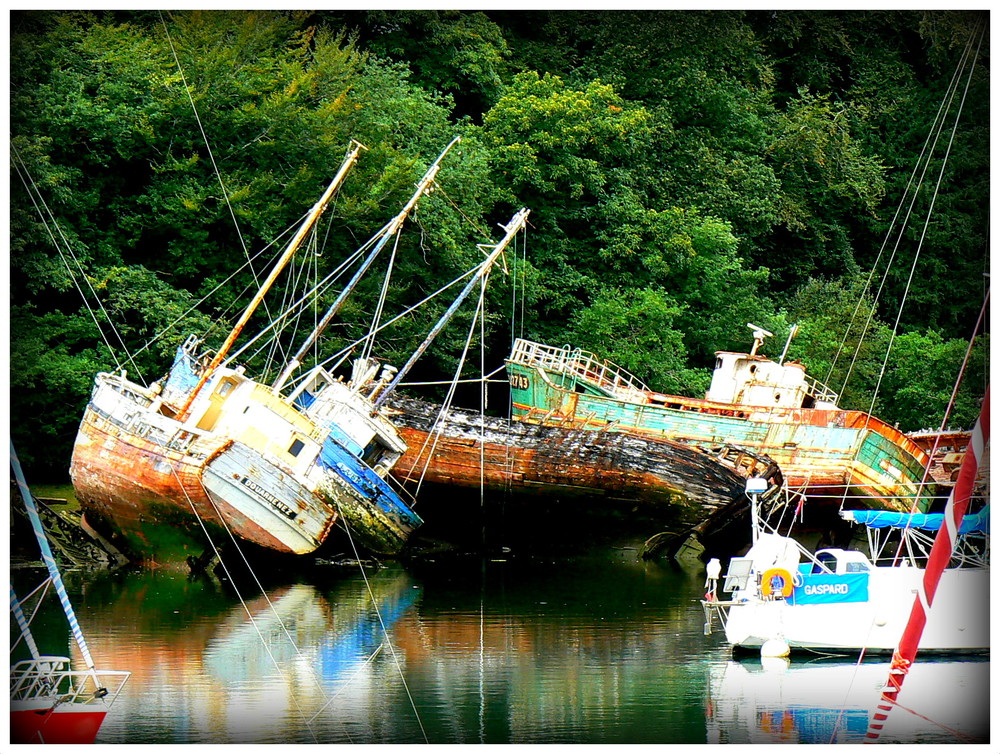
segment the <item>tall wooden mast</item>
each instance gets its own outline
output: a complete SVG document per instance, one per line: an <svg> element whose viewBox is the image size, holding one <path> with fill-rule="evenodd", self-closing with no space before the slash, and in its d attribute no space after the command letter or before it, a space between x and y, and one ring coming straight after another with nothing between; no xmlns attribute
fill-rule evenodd
<svg viewBox="0 0 1000 754"><path fill-rule="evenodd" d="M398 233L404 221L422 196L430 190L444 158L454 145L460 141L461 137L455 137L446 147L428 169L418 184L416 190L403 208L379 233L380 238L361 266L330 307L299 349L288 362L280 375L271 387L276 394L284 385L294 370L301 366L301 360L318 339L329 323L339 310L349 294L353 291L358 282L374 261L389 239Z"/></svg>
<svg viewBox="0 0 1000 754"><path fill-rule="evenodd" d="M341 185L349 170L356 162L360 151L367 148L358 142L352 139L351 149L334 178L324 193L312 208L286 249L231 331L211 362L202 372L200 379L179 411L177 417L181 422L186 419L191 406L199 393L214 371L222 362L242 330L261 302L268 291L325 209L333 195Z"/></svg>

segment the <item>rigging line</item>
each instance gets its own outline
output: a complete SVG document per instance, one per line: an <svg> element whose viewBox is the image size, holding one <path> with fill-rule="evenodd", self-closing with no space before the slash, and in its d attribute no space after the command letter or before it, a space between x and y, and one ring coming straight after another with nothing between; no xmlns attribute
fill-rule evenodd
<svg viewBox="0 0 1000 754"><path fill-rule="evenodd" d="M940 424L939 432L944 432L946 427L967 367L976 338L976 334L983 322L989 299L989 288L971 336L950 397ZM935 439L919 484L910 506L910 513L918 513L918 505L930 474L930 469L940 441L940 434ZM902 528L902 536L893 558L893 566L897 563L901 555L906 534L910 529L908 521L907 525Z"/></svg>
<svg viewBox="0 0 1000 754"><path fill-rule="evenodd" d="M269 657L277 671L281 674L281 667L272 653L269 646L233 578L228 566L210 535L174 464L170 463L171 471L186 499L200 527L205 538L224 571L234 592L239 600L250 622L257 634L266 653ZM213 499L206 492L205 496L212 506L220 522L235 543L235 539L225 519L221 514ZM292 693L291 698L299 713L304 717L304 712L299 705L296 694ZM306 726L315 742L319 743L317 736L307 721ZM247 562L247 566L256 581L256 576ZM237 544L236 549L243 556L242 551ZM267 596L259 582L256 582L262 591ZM282 622L278 617L279 624ZM268 604L271 604L268 597Z"/></svg>
<svg viewBox="0 0 1000 754"><path fill-rule="evenodd" d="M904 230L908 225L938 142L943 131L947 115L955 96L961 75L966 65L971 49L971 38L959 63L956 67L956 73L945 94L938 112L928 134L928 140L933 133L933 141L924 159L924 153L927 148L926 140L920 156L915 164L915 168L920 166L923 159L921 174L910 200L906 215L900 227L888 261L882 275L878 289L875 295L853 357L842 384L841 393L845 391L858 358L863 344L876 313L876 308L886 285L903 237Z"/></svg>
<svg viewBox="0 0 1000 754"><path fill-rule="evenodd" d="M408 308L392 319L379 326L375 333L380 332L433 299L447 291L451 287L460 283L467 278L476 274L482 265L469 270L459 277L450 282L435 292L426 297L421 301ZM316 365L323 366L339 358L363 342L371 334L366 334ZM305 378L301 376L290 380L292 384ZM224 363L228 364L235 358L235 354Z"/></svg>
<svg viewBox="0 0 1000 754"><path fill-rule="evenodd" d="M229 198L229 194L227 190L206 133L188 84L180 61L164 18L163 12L159 11L160 19L172 54L184 87L209 156L241 246L249 263L250 255ZM257 273L251 265L250 269L258 288L260 284ZM266 303L264 303L266 313L267 309Z"/></svg>
<svg viewBox="0 0 1000 754"><path fill-rule="evenodd" d="M902 315L919 259L924 239L946 166L975 66L974 60L957 112L939 174L911 266L910 272L898 310L874 390L869 410L865 415L862 431L868 430L886 371L889 359L899 327ZM875 307L888 278L890 270L903 237L902 229L898 236L888 263L882 277L878 293L873 304L850 366L844 380L841 392L845 390L849 379L860 353L862 342L875 315ZM945 121L942 119L921 174L919 185L923 184L935 148L943 130ZM908 223L918 195L915 190L903 226ZM948 107L949 111L957 89L951 93ZM847 497L847 487L841 501L841 509ZM913 509L918 505L919 498L914 498Z"/></svg>
<svg viewBox="0 0 1000 754"><path fill-rule="evenodd" d="M959 103L954 122L925 219L923 228L918 242L910 272L896 319L876 386L869 414L873 411L878 392L887 367L889 356L897 333L899 328L902 315L919 259L943 177L945 173L956 133L976 65L976 59L982 44L983 34L980 30L979 40L966 81L962 97Z"/></svg>
<svg viewBox="0 0 1000 754"><path fill-rule="evenodd" d="M247 263L244 263L218 284L210 291L165 327L149 341L136 351L134 355L139 355L157 342L192 312L197 309L247 267ZM262 255L286 235L291 232L294 226L290 226L276 239L258 251L254 256L255 260ZM226 310L232 309L232 303Z"/></svg>
<svg viewBox="0 0 1000 754"><path fill-rule="evenodd" d="M518 336L517 329L518 280L519 272L522 280L521 291L521 299L522 307L525 296L524 281L524 262L519 263L517 246L515 241L512 266L512 287L510 327L511 335L508 353L512 353ZM503 502L513 492L513 471L514 459L511 450L511 436L510 429L513 418L513 401L509 391L506 410L507 430L504 443L504 461ZM522 253L526 249L527 235L527 228L525 228L525 236L522 242ZM523 337L523 307L522 310L522 325L520 337ZM508 388L510 385L508 376ZM505 369L506 365L500 367Z"/></svg>
<svg viewBox="0 0 1000 754"><path fill-rule="evenodd" d="M308 659L302 652L286 626L276 608L271 600L269 595L257 576L239 543L215 502L204 486L203 480L199 479L198 482L201 487L206 499L208 499L227 534L228 534L234 548L239 555L257 587L260 591L273 615L297 657L301 660L306 660ZM320 693L325 696L325 689L321 679L317 674L311 664L306 663L310 670L310 675ZM221 555L213 544L213 549L222 563ZM187 493L178 477L178 482L187 497ZM299 712L305 713L299 708ZM280 670L275 661L276 667ZM227 571L227 577L229 577L228 570ZM229 581L232 583L231 576ZM315 716L309 720L315 719Z"/></svg>
<svg viewBox="0 0 1000 754"><path fill-rule="evenodd" d="M428 468L444 430L446 413L451 407L457 386L457 379L460 375L465 363L475 331L476 321L483 306L485 289L483 289L470 325L470 329L460 358L457 365L454 379L447 393L433 427L424 442L413 466L420 461L432 437L434 441L428 453L419 477L414 497L419 494ZM485 273L484 278L489 278L489 273Z"/></svg>
<svg viewBox="0 0 1000 754"><path fill-rule="evenodd" d="M919 168L922 163L933 133L945 116L945 104L949 99L949 93L953 91L964 67L964 58L971 46L971 36L961 61L956 67L925 140L920 153L914 165L891 222L884 238L876 259L873 264L847 327L840 345L835 355L824 382L830 384L836 363L845 347L847 339L862 304L864 294L870 290L872 280L891 237L902 209L913 185L913 181ZM906 220L898 231L901 235L906 224ZM919 191L919 184L914 191Z"/></svg>
<svg viewBox="0 0 1000 754"><path fill-rule="evenodd" d="M23 607L32 596L41 589L42 593L36 602L30 616L26 620L26 627L30 629L30 627L37 615L52 583L52 578L48 577L42 583L23 598L18 600L19 604ZM10 653L12 654L20 642L20 637L11 647ZM27 644L27 636L24 636L26 642Z"/></svg>
<svg viewBox="0 0 1000 754"><path fill-rule="evenodd" d="M529 229L526 223L524 230L524 236L522 240L522 276L520 308L520 336L524 338L524 325L526 302L527 252L528 238L528 233Z"/></svg>
<svg viewBox="0 0 1000 754"><path fill-rule="evenodd" d="M939 109L940 120L937 115L928 135L933 134L934 138L923 162L920 177L912 194L906 215L901 225L872 304L851 361L840 390L841 394L845 391L856 363L860 355L860 351L876 313L876 308L889 277L890 272L902 242L904 230L908 225L925 179L935 150L944 128L947 115L958 89L957 84L960 77L953 79L955 86L950 85L942 101L942 105L947 104L943 112ZM959 74L964 71L969 49L968 45L956 70ZM924 156L923 149L914 167L922 165L920 161ZM925 140L924 150L928 146Z"/></svg>
<svg viewBox="0 0 1000 754"><path fill-rule="evenodd" d="M488 384L484 378L481 384L480 395L481 436L480 441L480 503L482 527L481 532L481 545L485 556L487 538L486 533L485 474L486 414L488 398ZM486 568L484 560L481 565L483 580L480 611L480 659L481 729L481 742L485 742L485 706L482 687L483 682L482 665L484 659L483 654L483 630ZM485 303L486 287L488 275L484 275L481 281L480 301L477 307L480 327L480 375L485 378L485 354L486 346L485 323ZM473 317L474 323L477 317Z"/></svg>
<svg viewBox="0 0 1000 754"><path fill-rule="evenodd" d="M375 339L374 334L382 315L397 254L401 237L401 233L397 231L391 252L389 258L383 283L372 321L372 325L369 331L366 343L362 348L362 358L366 359L370 358Z"/></svg>
<svg viewBox="0 0 1000 754"><path fill-rule="evenodd" d="M375 649L369 657L365 659L364 663L354 671L326 701L322 707L308 721L313 722L319 715L323 713L332 702L336 700L351 683L381 652L385 646L384 641ZM345 727L345 731L350 739L349 733Z"/></svg>
<svg viewBox="0 0 1000 754"><path fill-rule="evenodd" d="M468 223L479 234L488 241L492 239L491 234L485 230L466 214L463 210L447 193L436 181L434 187L436 192L440 192L451 205Z"/></svg>
<svg viewBox="0 0 1000 754"><path fill-rule="evenodd" d="M939 433L945 431L961 385L979 330L983 323L989 300L989 287L976 322L974 327L955 381L951 395L945 409L939 428ZM921 481L917 489L914 499L912 512L916 512L915 508L930 474L930 461L937 452L941 438L938 434L935 438L932 448L929 454L929 461L924 470Z"/></svg>
<svg viewBox="0 0 1000 754"><path fill-rule="evenodd" d="M333 270L319 283L304 294L284 312L274 319L247 343L228 357L223 364L228 365L270 330L274 328L283 320L291 317L296 310L303 307L314 298L325 292L367 249L370 242L357 250Z"/></svg>
<svg viewBox="0 0 1000 754"><path fill-rule="evenodd" d="M956 729L948 726L924 715L899 703L896 699L884 700L889 701L896 707L900 709L935 725L947 732L951 734L958 739L967 743L983 743L983 741Z"/></svg>
<svg viewBox="0 0 1000 754"><path fill-rule="evenodd" d="M269 340L270 348L261 373L261 382L268 381L265 376L269 373L276 360L276 356L281 359L282 364L286 361L288 356L286 342L294 342L298 331L302 316L306 312L303 305L297 316L290 318L281 329L275 328L273 335ZM315 249L317 242L316 234L311 234L308 241L304 244L307 257L304 261L299 258L291 259L288 284L284 287L279 311L284 312L291 306L289 302L301 285L303 290L306 290L310 271L310 257L315 255L310 253ZM285 339L281 337L290 325L292 329L290 337Z"/></svg>
<svg viewBox="0 0 1000 754"><path fill-rule="evenodd" d="M108 325L121 345L126 357L141 379L141 371L135 363L114 323L94 289L87 275L42 195L16 147L10 144L15 156L14 166L41 220L43 226L67 270L71 281L79 294L84 305L91 317L118 370L122 370L122 365L110 343L77 279L60 245L50 227L50 221L55 228L66 247L66 251L73 260L102 313L108 321Z"/></svg>
<svg viewBox="0 0 1000 754"><path fill-rule="evenodd" d="M350 525L342 513L339 500L335 500L338 510L338 517L342 524L342 528L346 533L363 579L374 610L380 624L384 638L384 643L388 646L404 689L408 698L425 743L430 743L414 699L406 682L402 667L386 627L366 572L359 555L357 547L352 534Z"/></svg>

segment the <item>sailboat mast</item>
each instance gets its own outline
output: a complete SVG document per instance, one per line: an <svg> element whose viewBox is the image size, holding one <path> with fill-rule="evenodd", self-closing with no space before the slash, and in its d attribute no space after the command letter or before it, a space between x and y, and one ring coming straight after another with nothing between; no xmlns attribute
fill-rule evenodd
<svg viewBox="0 0 1000 754"><path fill-rule="evenodd" d="M348 295L352 292L361 278L371 265L390 238L398 232L406 218L423 195L428 192L439 170L443 159L456 143L462 139L458 135L445 148L426 172L418 184L416 190L402 210L381 230L379 241L347 284L299 349L288 362L280 375L271 387L276 394L283 387L294 370L299 367L304 356L316 342L329 323L341 308Z"/></svg>
<svg viewBox="0 0 1000 754"><path fill-rule="evenodd" d="M71 604L54 557L45 534L39 514L30 490L27 485L12 441L10 441L10 461L18 487L26 508L35 536L40 548L43 561L49 573L50 578L62 605L73 635L76 640L87 667L93 670L95 665ZM14 595L12 590L12 600Z"/></svg>
<svg viewBox="0 0 1000 754"><path fill-rule="evenodd" d="M892 657L887 683L883 689L876 710L869 721L864 743L872 743L879 738L907 675L917 655L921 638L932 608L940 580L954 552L960 528L974 490L977 474L985 456L990 438L990 390L988 385L981 409L981 415L975 425L954 486L946 503L943 520L930 551L922 580L913 602L908 620Z"/></svg>
<svg viewBox="0 0 1000 754"><path fill-rule="evenodd" d="M198 383L192 391L178 413L178 418L184 421L191 406L201 389L224 359L242 330L272 285L321 215L335 192L340 186L350 169L356 162L360 151L366 148L359 142L352 140L352 147L337 173L324 193L310 211L283 254L275 264L270 273L233 328L209 365L203 371Z"/></svg>
<svg viewBox="0 0 1000 754"><path fill-rule="evenodd" d="M513 238L524 226L530 211L523 208L515 214L504 228L505 236L493 249L449 308L433 327L424 340L373 403L373 413L381 406L418 359L425 351L451 318L455 312L477 283L485 276Z"/></svg>

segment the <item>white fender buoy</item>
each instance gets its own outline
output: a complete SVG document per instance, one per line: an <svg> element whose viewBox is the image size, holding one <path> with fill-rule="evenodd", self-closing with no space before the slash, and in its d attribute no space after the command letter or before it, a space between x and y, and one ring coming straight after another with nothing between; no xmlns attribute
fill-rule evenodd
<svg viewBox="0 0 1000 754"><path fill-rule="evenodd" d="M761 657L760 660L762 671L768 673L783 673L787 671L790 665L790 660L786 657Z"/></svg>
<svg viewBox="0 0 1000 754"><path fill-rule="evenodd" d="M790 647L787 642L779 638L771 639L764 642L761 647L760 652L761 657L787 657L790 652Z"/></svg>

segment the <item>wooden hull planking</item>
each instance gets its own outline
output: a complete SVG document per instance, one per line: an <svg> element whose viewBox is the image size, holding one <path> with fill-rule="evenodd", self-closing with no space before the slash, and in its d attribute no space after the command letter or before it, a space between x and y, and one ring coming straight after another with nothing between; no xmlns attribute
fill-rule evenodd
<svg viewBox="0 0 1000 754"><path fill-rule="evenodd" d="M228 531L242 539L272 550L288 553L310 551L320 544L319 538L308 545L275 536L268 516L254 515L229 503L222 496L210 494L205 484L205 468L232 447L232 440L209 438L197 440L185 451L169 448L125 429L88 407L84 416L74 449L70 472L77 496L86 515L104 522L125 539L129 550L140 557L172 562L200 555L208 545L205 528L213 542L229 542ZM336 519L336 513L329 509L320 529L324 537ZM297 508L306 509L312 501L300 499Z"/></svg>
<svg viewBox="0 0 1000 754"><path fill-rule="evenodd" d="M395 421L410 449L393 468L393 476L406 483L423 479L430 483L538 495L583 496L644 502L668 507L681 514L680 527L696 525L709 513L743 498L745 478L710 454L686 445L663 439L585 429L532 425L452 407L440 433L433 428L440 407L410 398L395 397L391 405L400 412Z"/></svg>

